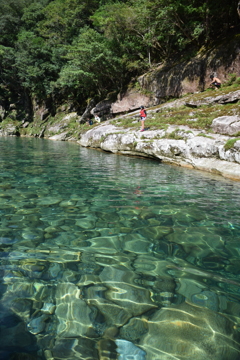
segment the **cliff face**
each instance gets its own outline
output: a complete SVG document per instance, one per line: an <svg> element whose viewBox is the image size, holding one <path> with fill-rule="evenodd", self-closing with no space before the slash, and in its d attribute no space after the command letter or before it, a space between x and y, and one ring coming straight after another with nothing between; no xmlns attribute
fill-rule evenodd
<svg viewBox="0 0 240 360"><path fill-rule="evenodd" d="M148 72L137 78L135 83L132 83L126 91L117 95L111 96L97 103L92 98L84 112L82 103L74 106L67 100L63 105L59 99L57 100L50 96L42 102L30 97L27 93L18 94L18 98L11 99L5 103L0 103L0 121L10 118L19 122L26 123L38 121L46 123L50 117L57 115L62 111L68 112L74 111L82 115L81 122L83 123L96 112L101 117L108 118L136 110L142 105L147 107L161 104L172 98L177 98L189 93L201 92L207 88L210 81L209 74L215 74L225 83L231 74L235 74L240 77L240 35L236 35L229 41L223 39L220 45L208 50L204 49L200 50L198 55L187 60L179 58L174 61L156 66Z"/></svg>
<svg viewBox="0 0 240 360"><path fill-rule="evenodd" d="M230 74L235 74L240 77L240 45L239 47L240 34L228 41L224 41L218 46L207 51L202 49L197 56L187 61L176 59L175 62L160 65L155 69L143 75L138 78L138 90L134 89L126 91L116 102L112 104L112 113L115 114L126 111L133 110L141 105L147 106L151 106L160 104L171 98L177 98L185 94L203 91L207 88L210 82L209 75L214 74L221 79L223 83L226 82Z"/></svg>

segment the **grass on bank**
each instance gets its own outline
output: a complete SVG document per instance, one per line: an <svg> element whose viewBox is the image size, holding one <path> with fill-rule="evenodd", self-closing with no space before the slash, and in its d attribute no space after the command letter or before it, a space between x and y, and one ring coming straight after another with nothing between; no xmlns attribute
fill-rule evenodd
<svg viewBox="0 0 240 360"><path fill-rule="evenodd" d="M225 143L224 148L226 151L229 150L234 147L234 146L236 142L236 141L240 140L240 138L233 138L235 139L230 139Z"/></svg>
<svg viewBox="0 0 240 360"><path fill-rule="evenodd" d="M182 105L180 106L170 107L170 104L175 100L188 103L200 101L204 102L205 97L214 97L232 92L240 89L240 78L234 74L230 74L228 79L222 87L222 88L216 91L212 89L207 89L203 92L185 95L179 99L171 99L164 103L147 109L148 115L146 122L146 126L153 130L167 130L169 125L186 125L191 129L203 130L202 136L211 136L205 134L212 132L211 126L213 119L222 116L240 114L240 102L223 105L219 104L212 104L199 106L196 108L192 108ZM37 119L26 128L19 127L20 135L37 136L41 133L42 128L46 125L45 134L49 136L53 135L46 129L54 125L62 123L63 118L67 114L64 112L60 112L55 116L48 119L47 123L41 121L41 119ZM67 131L69 136L79 139L79 134L84 133L90 129L99 125L95 122L91 127L87 124L79 124L76 118L72 118L62 126L60 132ZM123 117L110 120L111 123L120 128L126 128L130 130L138 130L140 126L138 111L134 114L130 114ZM13 119L6 119L0 124L2 129L9 123L13 123ZM171 137L176 139L179 135L177 133L166 134L166 137ZM240 134L234 134L233 138L239 137ZM225 146L233 146L236 141ZM151 113L151 110L158 111ZM169 103L169 107L165 106Z"/></svg>
<svg viewBox="0 0 240 360"><path fill-rule="evenodd" d="M211 132L211 125L213 120L218 117L235 115L240 113L240 103L231 103L223 105L221 104L213 104L203 105L196 108L192 108L183 105L179 107L167 108L165 107L166 103L147 109L149 113L146 122L147 126L152 130L166 129L168 125L186 125L190 128ZM222 95L233 91L240 90L240 78L236 78L233 76L229 81L230 85L225 85L217 91L209 89L203 92L190 95L184 95L181 99L187 102L204 101L204 98L209 97L215 97L218 95ZM115 126L132 129L141 127L137 120L138 113L135 115L130 115L123 118L112 119L111 121ZM151 114L150 110L158 108L158 112ZM235 79L234 83L231 82ZM173 98L170 102L174 100Z"/></svg>
<svg viewBox="0 0 240 360"><path fill-rule="evenodd" d="M213 120L218 117L222 116L231 115L235 115L240 112L240 104L231 104L225 105L215 104L211 104L206 106L206 105L194 110L189 108L186 106L182 106L181 108L173 109L165 109L160 112L155 114L152 116L148 116L146 122L146 126L151 128L151 130L157 130L166 129L168 125L186 125L190 128L204 130L211 133L211 125ZM140 127L140 123L134 118L129 116L124 118L115 120L110 120L115 126L120 127L132 129L136 129Z"/></svg>

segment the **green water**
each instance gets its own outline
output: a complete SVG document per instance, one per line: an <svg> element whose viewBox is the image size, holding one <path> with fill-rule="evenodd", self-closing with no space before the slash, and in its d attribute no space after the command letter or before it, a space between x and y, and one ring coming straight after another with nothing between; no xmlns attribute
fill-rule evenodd
<svg viewBox="0 0 240 360"><path fill-rule="evenodd" d="M105 360L109 359L130 360L240 360L240 207L240 184L197 171L168 166L157 162L138 158L124 157L83 148L76 144L35 139L0 138L0 214L1 218L0 239L0 360L30 359Z"/></svg>

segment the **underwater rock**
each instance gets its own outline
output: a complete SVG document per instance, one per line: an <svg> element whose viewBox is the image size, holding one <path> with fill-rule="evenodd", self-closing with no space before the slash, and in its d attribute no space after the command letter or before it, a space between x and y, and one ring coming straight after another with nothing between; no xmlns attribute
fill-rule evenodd
<svg viewBox="0 0 240 360"><path fill-rule="evenodd" d="M60 273L62 269L62 265L56 262L51 262L45 275L45 278L47 274L48 279L52 279L57 278ZM57 260L56 258L55 261Z"/></svg>
<svg viewBox="0 0 240 360"><path fill-rule="evenodd" d="M118 359L120 360L124 360L130 358L134 360L146 360L146 356L145 358L146 353L141 349L135 345L131 342L126 340L120 339L118 339L115 341L117 345L117 349L116 349L119 355Z"/></svg>
<svg viewBox="0 0 240 360"><path fill-rule="evenodd" d="M84 301L80 297L80 291L78 287L70 283L58 283L56 289L56 307L55 314L57 317L59 323L58 325L57 332L58 336L65 337L76 337L86 335L88 329L92 327L92 322L90 319L90 315L91 311Z"/></svg>
<svg viewBox="0 0 240 360"><path fill-rule="evenodd" d="M73 338L65 338L57 337L54 345L51 349L51 353L48 355L52 355L52 357L48 359L50 360L51 359L73 359L76 358L72 356L72 352L74 348L74 351L76 346L77 348L78 343L77 339Z"/></svg>
<svg viewBox="0 0 240 360"><path fill-rule="evenodd" d="M59 228L51 226L49 226L45 228L44 231L45 232L50 233L54 233L52 234L57 233L63 231Z"/></svg>
<svg viewBox="0 0 240 360"><path fill-rule="evenodd" d="M193 227L188 227L187 231L180 227L175 227L174 232L168 235L167 236L167 240L172 243L180 244L186 253L193 257L202 258L214 254L213 250L217 251L218 248L222 241L221 236L212 233L206 229L202 228L201 229Z"/></svg>
<svg viewBox="0 0 240 360"><path fill-rule="evenodd" d="M42 312L48 314L53 314L55 310L56 306L54 304L50 303L44 303L43 307L41 309Z"/></svg>
<svg viewBox="0 0 240 360"><path fill-rule="evenodd" d="M209 308L209 309L214 311L218 311L218 296L212 291L205 290L200 293L192 295L191 300L193 303L199 306L201 306Z"/></svg>
<svg viewBox="0 0 240 360"><path fill-rule="evenodd" d="M50 197L43 197L37 200L38 205L41 206L48 206L55 205L61 202L62 200L62 198L52 197L48 196Z"/></svg>
<svg viewBox="0 0 240 360"><path fill-rule="evenodd" d="M75 283L78 281L79 277L79 273L77 271L73 271L73 270L68 269L64 271L62 275L62 281L66 282Z"/></svg>
<svg viewBox="0 0 240 360"><path fill-rule="evenodd" d="M108 289L101 284L95 286L91 286L84 290L84 294L86 298L86 301L90 308L96 307L102 316L102 322L105 327L114 325L117 327L121 327L132 317L132 313L124 306L119 306L119 305L109 301L104 298L104 293Z"/></svg>
<svg viewBox="0 0 240 360"><path fill-rule="evenodd" d="M191 301L191 298L195 295L200 294L206 287L206 285L202 282L199 281L195 279L189 278L183 276L178 278L178 288L177 293L182 295L183 296L189 301Z"/></svg>
<svg viewBox="0 0 240 360"><path fill-rule="evenodd" d="M125 283L119 283L114 285L114 279L111 285L108 282L107 286L110 287L105 294L106 298L111 302L116 304L124 308L125 307L132 316L140 315L151 309L156 308L156 305L151 301L150 296L150 291L141 287L135 286L130 285Z"/></svg>
<svg viewBox="0 0 240 360"><path fill-rule="evenodd" d="M79 337L73 338L56 338L53 346L49 355L53 355L46 360L51 360L56 359L60 360L64 359L68 360L91 359L99 359L98 354L96 340L85 337Z"/></svg>
<svg viewBox="0 0 240 360"><path fill-rule="evenodd" d="M141 234L131 235L130 233L130 236L127 236L123 247L125 251L127 251L131 252L135 254L145 254L149 253L151 245L152 245L150 241L148 241L141 236L139 235ZM129 238L133 237L133 239L131 241Z"/></svg>
<svg viewBox="0 0 240 360"><path fill-rule="evenodd" d="M22 208L16 211L17 216L18 215L29 215L34 214L38 212L38 209L36 208Z"/></svg>
<svg viewBox="0 0 240 360"><path fill-rule="evenodd" d="M121 326L120 332L120 336L125 339L135 342L139 340L142 336L146 334L148 330L147 320L143 317L141 318L134 318L130 319L128 323L122 327Z"/></svg>
<svg viewBox="0 0 240 360"><path fill-rule="evenodd" d="M122 235L118 235L120 236L116 236L102 237L100 236L96 238L93 238L89 240L91 244L91 250L96 252L108 254L111 253L111 254L118 253L120 248L121 248L121 242L120 242Z"/></svg>
<svg viewBox="0 0 240 360"><path fill-rule="evenodd" d="M108 359L115 360L119 359L119 355L117 351L117 346L114 340L107 338L108 339L104 338L97 342L98 356L97 358L100 359Z"/></svg>
<svg viewBox="0 0 240 360"><path fill-rule="evenodd" d="M87 217L85 218L79 219L76 221L76 225L81 228L84 229L88 230L89 229L94 229L95 227L95 220L91 217L87 218Z"/></svg>
<svg viewBox="0 0 240 360"><path fill-rule="evenodd" d="M208 309L191 305L186 303L159 310L148 320L148 333L139 341L139 346L147 352L146 360L154 359L169 360L173 359L184 360L204 360L208 359L217 360L238 360L240 352L239 334L236 330L236 326L232 320Z"/></svg>
<svg viewBox="0 0 240 360"><path fill-rule="evenodd" d="M150 255L141 254L135 259L134 264L134 269L135 269L137 273L142 273L145 275L149 275L156 276L160 279L164 278L165 279L169 278L170 283L173 279L173 277L168 274L168 270L167 267L169 264L169 262L165 260L156 258Z"/></svg>
<svg viewBox="0 0 240 360"><path fill-rule="evenodd" d="M163 226L146 226L146 227L139 229L139 233L141 234L148 239L156 241L173 232L172 228L171 227Z"/></svg>
<svg viewBox="0 0 240 360"><path fill-rule="evenodd" d="M71 200L64 200L60 202L59 205L61 207L66 207L75 206L76 202L77 201Z"/></svg>
<svg viewBox="0 0 240 360"><path fill-rule="evenodd" d="M23 321L14 314L8 311L8 309L1 308L1 312L0 317L1 317L0 328L1 337L0 348L0 360L35 360L40 359L37 355L37 350L36 341L33 335L28 332L25 325Z"/></svg>
<svg viewBox="0 0 240 360"><path fill-rule="evenodd" d="M35 297L36 293L36 288L34 287L34 283L28 280L23 278L22 281L15 282L11 284L9 284L8 289L8 291L4 294L3 299L6 304L8 303L8 308L10 304L11 306L11 301L17 299L17 298L32 299Z"/></svg>
<svg viewBox="0 0 240 360"><path fill-rule="evenodd" d="M10 302L10 306L11 310L21 318L24 319L29 319L32 307L32 301L30 300L18 298L15 299Z"/></svg>
<svg viewBox="0 0 240 360"><path fill-rule="evenodd" d="M17 241L18 243L18 239L13 237L5 237L1 236L0 239L0 244L5 245L11 245L16 243Z"/></svg>
<svg viewBox="0 0 240 360"><path fill-rule="evenodd" d="M87 274L86 274L81 276L79 281L77 282L77 286L82 287L96 284L100 283L100 280L98 276L97 275Z"/></svg>
<svg viewBox="0 0 240 360"><path fill-rule="evenodd" d="M34 230L31 228L25 228L22 234L22 237L27 240L30 240L39 241L43 239L43 232L41 231Z"/></svg>
<svg viewBox="0 0 240 360"><path fill-rule="evenodd" d="M187 208L181 207L181 211L180 211L173 215L174 220L183 225L189 225L189 223L192 223L201 221L205 219L206 217L204 213L199 210L198 210L193 207L189 208L188 206Z"/></svg>
<svg viewBox="0 0 240 360"><path fill-rule="evenodd" d="M162 307L163 306L170 306L175 300L176 295L175 294L175 290L176 284L174 278L165 274L162 272L158 274L160 275L155 276L153 281L151 281L150 292L150 296L152 301L157 305ZM142 275L142 280L143 286L145 286L150 282L143 281L144 277Z"/></svg>
<svg viewBox="0 0 240 360"><path fill-rule="evenodd" d="M28 331L35 335L40 333L44 331L46 324L45 322L49 319L48 315L44 314L36 318L31 319L27 325Z"/></svg>
<svg viewBox="0 0 240 360"><path fill-rule="evenodd" d="M138 277L137 274L126 269L122 270L114 268L105 268L99 276L106 289L104 293L105 298L109 301L109 304L116 304L121 307L126 309L131 316L135 316L140 315L149 310L156 308L156 305L151 301L150 296L150 290L140 286L133 280Z"/></svg>

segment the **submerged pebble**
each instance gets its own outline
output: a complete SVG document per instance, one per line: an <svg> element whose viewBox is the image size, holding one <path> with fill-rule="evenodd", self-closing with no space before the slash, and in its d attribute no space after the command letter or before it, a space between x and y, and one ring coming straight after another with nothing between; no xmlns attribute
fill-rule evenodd
<svg viewBox="0 0 240 360"><path fill-rule="evenodd" d="M118 339L115 341L117 345L117 351L119 354L119 360L146 360L146 352L141 349L135 345L131 342L126 340L120 339Z"/></svg>
<svg viewBox="0 0 240 360"><path fill-rule="evenodd" d="M16 238L0 237L0 244L10 245L13 244L14 244L19 240Z"/></svg>
<svg viewBox="0 0 240 360"><path fill-rule="evenodd" d="M203 291L200 293L196 294L191 297L192 302L197 305L201 306L206 307L214 311L218 311L218 297L214 292L205 290L207 291Z"/></svg>

